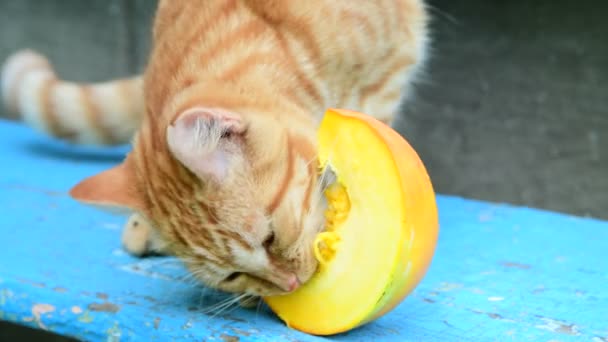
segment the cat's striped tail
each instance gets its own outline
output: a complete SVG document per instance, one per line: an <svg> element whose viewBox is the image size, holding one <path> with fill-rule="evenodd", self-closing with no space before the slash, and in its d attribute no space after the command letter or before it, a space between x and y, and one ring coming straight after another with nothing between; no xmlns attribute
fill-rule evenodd
<svg viewBox="0 0 608 342"><path fill-rule="evenodd" d="M45 57L30 50L22 50L9 57L2 68L1 83L2 96L6 109L0 113L6 113L9 118L20 120L37 129L52 136L79 144L114 145L129 143L143 117L144 106L143 101L142 80L139 76L100 83L81 84L58 79L50 63Z"/></svg>

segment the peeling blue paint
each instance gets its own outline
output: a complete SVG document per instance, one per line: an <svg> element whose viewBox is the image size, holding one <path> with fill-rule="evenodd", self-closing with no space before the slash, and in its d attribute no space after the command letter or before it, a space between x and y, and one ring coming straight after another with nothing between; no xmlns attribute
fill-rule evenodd
<svg viewBox="0 0 608 342"><path fill-rule="evenodd" d="M122 159L127 148L103 149L73 147L41 137L28 129L0 120L0 207L2 211L0 229L0 318L93 341L178 341L187 340L228 341L309 341L326 340L288 329L264 306L250 310L234 308L215 315L202 313L205 307L219 302L225 295L197 287L189 281L181 264L172 258L135 259L120 250L120 228L125 220L78 204L67 196L68 189L80 179L109 167ZM441 232L436 256L427 275L416 291L394 311L382 318L352 332L331 338L340 341L429 341L488 340L549 341L608 340L608 292L605 287L608 276L608 222L572 217L538 210L439 196Z"/></svg>

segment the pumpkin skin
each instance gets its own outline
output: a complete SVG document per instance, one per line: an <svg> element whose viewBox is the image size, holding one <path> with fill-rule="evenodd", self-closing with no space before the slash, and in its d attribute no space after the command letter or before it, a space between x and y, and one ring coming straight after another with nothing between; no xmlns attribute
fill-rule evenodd
<svg viewBox="0 0 608 342"><path fill-rule="evenodd" d="M434 254L439 231L435 194L428 174L418 155L405 139L389 126L365 114L339 109L329 109L325 114L318 131L320 169L329 166L337 176L337 182L326 191L328 202L326 230L318 236L313 247L320 263L317 271L309 281L291 294L263 298L269 307L290 327L313 335L330 335L345 332L376 319L391 311L411 293L425 275Z"/></svg>

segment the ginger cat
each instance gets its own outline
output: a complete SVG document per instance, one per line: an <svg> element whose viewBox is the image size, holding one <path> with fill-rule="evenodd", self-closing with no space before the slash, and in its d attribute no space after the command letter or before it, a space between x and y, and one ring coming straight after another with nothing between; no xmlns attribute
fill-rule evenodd
<svg viewBox="0 0 608 342"><path fill-rule="evenodd" d="M362 111L390 124L425 59L428 17L422 0L318 0L298 1L276 0L160 0L153 27L153 48L144 75L100 84L76 84L58 79L46 58L32 51L21 51L9 58L2 71L2 96L12 115L50 135L73 142L104 145L132 143L132 150L120 165L82 181L70 191L76 200L103 207L121 208L133 213L122 236L126 249L139 256L153 251L179 256L191 272L207 286L230 292L262 296L292 292L311 277L318 266L312 252L313 239L324 227L323 182L316 166L316 128L326 108L333 107Z"/></svg>

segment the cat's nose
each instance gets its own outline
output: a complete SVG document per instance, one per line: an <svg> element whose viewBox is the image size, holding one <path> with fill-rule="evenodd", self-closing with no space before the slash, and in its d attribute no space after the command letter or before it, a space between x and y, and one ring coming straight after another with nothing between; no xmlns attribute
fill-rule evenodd
<svg viewBox="0 0 608 342"><path fill-rule="evenodd" d="M281 278L283 279L276 279L275 284L284 291L288 292L292 292L296 290L300 286L300 282L298 278L295 274L289 274Z"/></svg>
<svg viewBox="0 0 608 342"><path fill-rule="evenodd" d="M287 292L291 292L295 290L300 287L301 283L298 278L294 273L280 272L276 271L264 278L266 279L282 290Z"/></svg>
<svg viewBox="0 0 608 342"><path fill-rule="evenodd" d="M292 292L296 290L296 289L300 287L300 282L296 275L295 274L291 276L288 281L288 292Z"/></svg>

